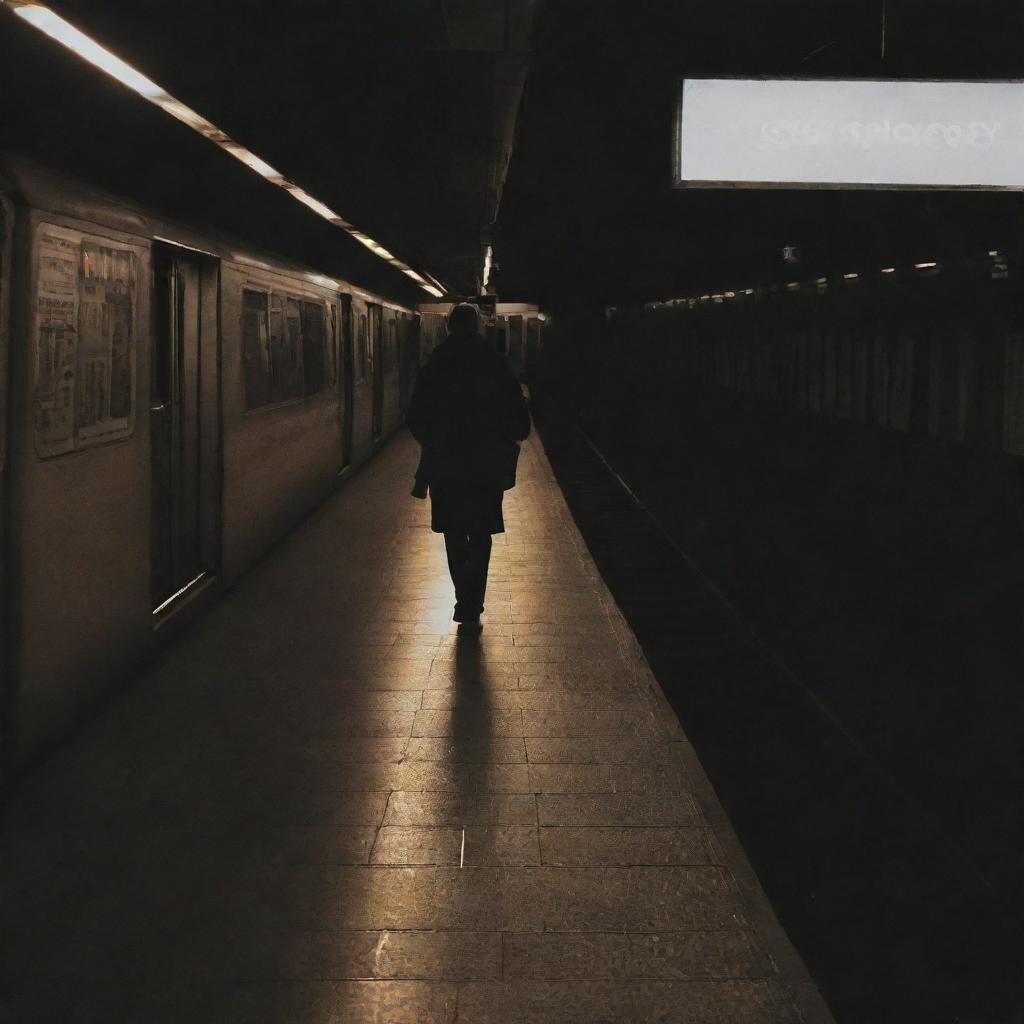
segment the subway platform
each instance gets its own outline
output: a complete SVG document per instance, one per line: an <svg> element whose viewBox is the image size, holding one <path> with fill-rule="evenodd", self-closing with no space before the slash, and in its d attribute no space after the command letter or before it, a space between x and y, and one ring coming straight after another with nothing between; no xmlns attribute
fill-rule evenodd
<svg viewBox="0 0 1024 1024"><path fill-rule="evenodd" d="M507 533L496 540L482 636L456 634L441 538L430 533L428 505L408 497L417 450L405 436L394 441L69 743L24 781L7 811L0 920L4 940L0 1016L5 1022L289 1024L621 1024L625 1022L775 1024L832 1020L770 909L689 744L582 543L537 438L524 445L519 487L506 496Z"/></svg>

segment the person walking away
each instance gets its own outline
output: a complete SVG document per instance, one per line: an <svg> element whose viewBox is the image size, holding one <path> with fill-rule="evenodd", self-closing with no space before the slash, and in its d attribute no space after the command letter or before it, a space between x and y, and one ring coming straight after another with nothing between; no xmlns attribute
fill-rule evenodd
<svg viewBox="0 0 1024 1024"><path fill-rule="evenodd" d="M504 491L514 485L518 442L530 434L530 418L521 387L505 360L481 336L477 309L463 302L453 307L448 318L448 338L434 350L418 376L406 420L411 432L423 448L414 494L429 488L432 531L444 534L448 566L457 596L453 620L468 627L479 627L483 609L493 534L504 533L502 509Z"/></svg>

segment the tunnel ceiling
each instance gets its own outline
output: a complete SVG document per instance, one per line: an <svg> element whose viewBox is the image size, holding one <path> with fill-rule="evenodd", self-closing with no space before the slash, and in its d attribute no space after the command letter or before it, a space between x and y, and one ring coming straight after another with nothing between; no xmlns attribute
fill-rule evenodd
<svg viewBox="0 0 1024 1024"><path fill-rule="evenodd" d="M929 258L941 249L1002 244L1021 227L1018 196L938 193L734 192L672 190L670 142L677 80L682 75L929 77L1024 77L1024 6L1017 0L885 0L886 60L880 60L882 0L382 0L253 0L213 3L203 0L51 0L54 7L415 267L431 272L459 292L475 288L488 224L496 217L497 287L502 297L555 305L574 296L609 303L674 296L767 280L782 275L781 246L798 245L806 275L880 259ZM241 233L265 246L413 302L427 297L395 271L184 128L5 13L0 22L0 147L23 151L175 216ZM511 151L511 164L503 199L500 182ZM521 109L514 151L513 122Z"/></svg>
<svg viewBox="0 0 1024 1024"><path fill-rule="evenodd" d="M505 192L496 252L501 267L498 286L502 294L532 296L550 308L571 296L609 304L639 299L660 299L837 270L867 269L875 260L935 259L934 253L1006 245L1020 233L1020 194L796 191L672 190L671 135L678 77L728 75L816 77L983 78L1024 77L1024 6L1017 0L886 0L886 60L881 60L881 0L680 0L583 3L549 0L538 19L517 144ZM797 244L802 260L793 268L783 264L782 246Z"/></svg>
<svg viewBox="0 0 1024 1024"><path fill-rule="evenodd" d="M49 5L413 266L430 272L457 291L473 290L482 265L481 232L494 217L527 60L528 33L535 0L329 0L217 2L206 0L134 0L130 3L93 0L53 0ZM3 143L116 189L131 184L139 199L208 220L236 200L258 217L277 200L257 194L271 186L239 180L248 172L224 165L223 155L205 150L168 119L125 91L22 25L7 12L0 12ZM296 219L316 250L334 244L299 211ZM213 202L195 193L227 190ZM236 230L245 218L225 211ZM371 278L381 273L362 261Z"/></svg>

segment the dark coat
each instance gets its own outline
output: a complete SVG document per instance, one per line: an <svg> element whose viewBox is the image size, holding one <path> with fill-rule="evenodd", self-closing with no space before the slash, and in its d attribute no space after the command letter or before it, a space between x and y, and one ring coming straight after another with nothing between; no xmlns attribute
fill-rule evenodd
<svg viewBox="0 0 1024 1024"><path fill-rule="evenodd" d="M502 356L493 351L480 336L465 338L450 338L437 347L418 376L406 421L414 437L423 445L423 470L429 484L432 508L432 529L436 532L503 533L502 490L493 483L495 466L509 442L526 438L530 430L529 414L519 383Z"/></svg>

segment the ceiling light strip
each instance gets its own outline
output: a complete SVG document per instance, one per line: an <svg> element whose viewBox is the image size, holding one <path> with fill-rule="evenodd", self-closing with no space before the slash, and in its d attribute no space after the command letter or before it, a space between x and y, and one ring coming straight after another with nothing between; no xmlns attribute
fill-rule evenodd
<svg viewBox="0 0 1024 1024"><path fill-rule="evenodd" d="M444 295L443 285L431 276L431 283L373 239L358 230L324 203L309 194L255 154L235 141L201 115L173 97L158 85L45 6L32 0L0 0L6 6L25 21L201 135L229 154L269 182L281 188L320 217L349 234L377 256L411 278L425 291L438 298Z"/></svg>

